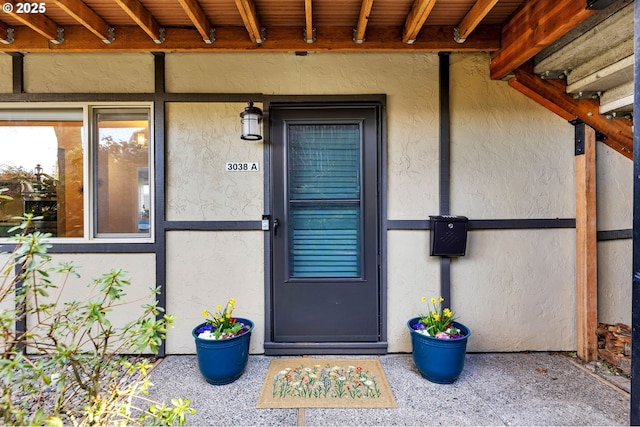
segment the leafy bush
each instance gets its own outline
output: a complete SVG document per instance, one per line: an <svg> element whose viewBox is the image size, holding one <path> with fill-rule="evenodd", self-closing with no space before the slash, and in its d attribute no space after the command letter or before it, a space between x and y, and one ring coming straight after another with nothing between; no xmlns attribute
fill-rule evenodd
<svg viewBox="0 0 640 427"><path fill-rule="evenodd" d="M172 316L164 314L156 302L141 305L141 315L120 328L113 325L110 315L115 308L124 305L125 289L130 284L123 270L113 270L92 281L88 297L79 301L63 302L62 295L70 277L80 277L71 263L54 264L46 251L52 246L45 241L51 235L28 231L34 216L26 215L18 228L22 232L12 238L16 245L12 253L1 253L7 259L0 271L0 425L184 425L187 415L195 412L190 406L190 401L182 398L172 399L170 405L151 401L146 396L150 383L148 373L153 364L147 354L156 354L173 320ZM150 298L156 295L159 288L151 289Z"/></svg>

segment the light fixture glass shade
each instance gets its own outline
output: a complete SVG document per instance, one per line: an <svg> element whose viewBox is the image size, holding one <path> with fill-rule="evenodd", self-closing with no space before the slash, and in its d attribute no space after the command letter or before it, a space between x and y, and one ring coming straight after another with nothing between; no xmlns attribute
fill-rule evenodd
<svg viewBox="0 0 640 427"><path fill-rule="evenodd" d="M260 127L260 123L262 120L262 111L259 107L254 107L251 100L248 105L240 115L243 128L242 132L241 139L254 141L261 140L262 138Z"/></svg>

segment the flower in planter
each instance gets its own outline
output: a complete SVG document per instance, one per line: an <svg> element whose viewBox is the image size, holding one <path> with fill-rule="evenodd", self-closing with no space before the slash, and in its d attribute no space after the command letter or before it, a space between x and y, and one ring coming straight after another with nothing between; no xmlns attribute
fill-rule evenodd
<svg viewBox="0 0 640 427"><path fill-rule="evenodd" d="M234 318L232 314L235 307L235 299L232 297L224 307L217 305L216 312L212 313L205 309L202 313L206 319L206 323L195 331L198 337L204 339L210 339L217 340L235 337L244 334L249 330L248 326Z"/></svg>
<svg viewBox="0 0 640 427"><path fill-rule="evenodd" d="M437 338L444 339L459 338L463 336L460 330L454 326L454 315L450 309L442 307L443 298L432 298L427 302L427 298L423 296L420 301L427 303L429 307L429 311L425 314L419 314L420 320L412 327L419 333Z"/></svg>

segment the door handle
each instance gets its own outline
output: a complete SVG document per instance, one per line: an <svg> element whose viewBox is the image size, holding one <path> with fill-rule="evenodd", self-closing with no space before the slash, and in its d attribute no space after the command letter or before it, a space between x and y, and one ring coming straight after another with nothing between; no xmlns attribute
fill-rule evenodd
<svg viewBox="0 0 640 427"><path fill-rule="evenodd" d="M279 220L278 219L274 219L273 223L273 227L274 235L275 236L277 235L277 231L280 224Z"/></svg>

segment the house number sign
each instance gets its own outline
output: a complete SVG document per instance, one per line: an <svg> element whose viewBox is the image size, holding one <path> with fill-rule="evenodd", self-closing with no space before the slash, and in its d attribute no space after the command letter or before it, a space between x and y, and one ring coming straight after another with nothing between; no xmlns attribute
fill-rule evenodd
<svg viewBox="0 0 640 427"><path fill-rule="evenodd" d="M228 172L255 172L259 171L259 162L227 162L224 169Z"/></svg>

